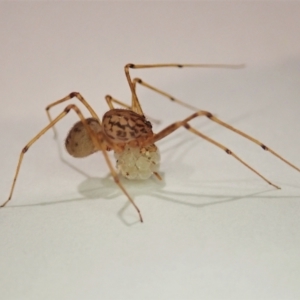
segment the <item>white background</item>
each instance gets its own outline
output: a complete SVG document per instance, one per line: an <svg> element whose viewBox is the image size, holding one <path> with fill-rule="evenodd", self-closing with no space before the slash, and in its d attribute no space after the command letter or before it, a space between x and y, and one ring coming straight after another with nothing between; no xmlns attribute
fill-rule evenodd
<svg viewBox="0 0 300 300"><path fill-rule="evenodd" d="M161 173L165 180L161 184L154 179L143 182L122 181L141 209L145 223L140 225L136 212L108 175L108 169L100 153L79 161L68 156L63 148L64 138L77 117L72 111L57 127L59 134L58 144L53 138L53 131L47 133L26 153L12 201L0 213L0 299L300 299L300 174L254 144L207 120L196 120L191 123L204 133L229 147L282 189L277 191L218 148L182 129L158 143L162 155ZM130 94L123 70L125 63L246 63L246 68L241 70L193 69L133 70L133 74L193 105L212 112L222 119L254 136L298 166L300 146L300 78L300 3L286 2L152 2L0 3L0 71L1 203L7 198L20 151L47 123L45 106L75 90L81 92L100 116L108 109L103 97L108 93L129 103ZM189 110L176 105L148 90L139 86L138 93L146 114L162 122L154 125L156 131L191 114ZM64 109L65 103L51 111L56 115Z"/></svg>

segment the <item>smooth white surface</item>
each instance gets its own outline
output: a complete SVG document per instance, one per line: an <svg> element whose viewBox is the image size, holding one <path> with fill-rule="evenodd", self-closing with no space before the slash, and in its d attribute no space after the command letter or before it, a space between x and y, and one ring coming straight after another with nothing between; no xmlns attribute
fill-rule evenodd
<svg viewBox="0 0 300 300"><path fill-rule="evenodd" d="M67 156L62 141L77 118L73 112L57 126L63 158L78 170L74 170L60 159L57 145L50 131L33 145L25 156L13 199L6 208L0 210L0 299L300 299L300 202L300 174L257 146L206 120L197 120L191 123L204 133L228 146L282 189L275 190L222 151L182 129L158 143L162 156L161 172L165 180L160 184L154 179L144 182L123 182L143 213L145 224L139 224L136 212L108 175L108 169L100 154L79 161ZM57 3L1 3L0 7L1 179L1 202L7 197L20 151L31 138L47 124L45 106L75 90L81 92L101 116L107 109L103 96L108 93L129 103L130 95L123 71L125 63L160 63L164 62L193 63L247 63L247 68L240 70L175 69L134 71L133 74L195 106L211 111L224 120L256 137L299 166L300 139L299 135L300 89L300 4L295 2L248 2L160 3L153 2ZM141 87L137 89L145 112L163 123L153 126L158 130L175 121L185 118L190 112ZM66 105L53 109L54 115L59 113Z"/></svg>

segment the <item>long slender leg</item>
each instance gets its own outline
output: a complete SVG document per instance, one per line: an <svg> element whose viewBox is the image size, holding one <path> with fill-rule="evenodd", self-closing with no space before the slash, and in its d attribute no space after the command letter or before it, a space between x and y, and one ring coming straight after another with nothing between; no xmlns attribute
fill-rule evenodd
<svg viewBox="0 0 300 300"><path fill-rule="evenodd" d="M105 99L108 105L111 110L116 108L113 105L113 103L115 103L121 106L131 110L132 109L130 105L126 104L123 102L121 102L121 101L114 98L109 95L107 95L106 94Z"/></svg>
<svg viewBox="0 0 300 300"><path fill-rule="evenodd" d="M132 95L132 104L131 106L134 112L143 115L143 112L138 99L135 89L135 85L131 79L129 69L133 69L154 68L175 67L175 68L192 67L199 68L197 67L204 68L217 68L236 69L243 68L245 64L179 64L175 63L165 64L134 64L128 63L130 64L125 65L124 69L125 73Z"/></svg>
<svg viewBox="0 0 300 300"><path fill-rule="evenodd" d="M140 221L143 222L143 219L141 213L139 209L132 198L124 187L121 183L119 179L119 177L112 164L106 151L103 146L103 143L104 139L103 139L99 141L97 138L96 143L97 145L101 147L107 164L109 168L115 182L127 197L136 210L138 212Z"/></svg>
<svg viewBox="0 0 300 300"><path fill-rule="evenodd" d="M281 188L271 182L263 176L253 168L245 162L229 149L223 145L216 141L203 134L189 125L187 122L184 126L187 129L191 132L199 136L209 142L220 148L225 151L228 155L230 155L240 162L249 169L260 177L269 184L278 189L280 189Z"/></svg>
<svg viewBox="0 0 300 300"><path fill-rule="evenodd" d="M158 93L165 97L166 97L173 102L188 108L195 111L199 111L199 108L197 108L176 98L169 94L147 83L141 79L139 78L134 78L133 81L134 84L137 83Z"/></svg>
<svg viewBox="0 0 300 300"><path fill-rule="evenodd" d="M216 122L221 125L241 135L253 142L261 146L265 150L267 150L280 159L295 169L300 172L300 169L279 155L271 149L267 147L259 141L251 137L222 121L214 117L210 112L204 111L198 111L182 121L177 122L170 125L146 141L146 144L151 144L155 143L163 138L167 136L182 126L188 129L191 128L188 124L188 122L197 117L205 116L211 120ZM214 144L218 146L226 151L228 148L222 148L223 146L219 144L214 143ZM209 141L213 143L212 140L209 140L209 138L203 135L200 137L202 137ZM255 171L253 171L257 174L269 183L266 179ZM200 135L200 133L195 133ZM271 184L274 186L276 185Z"/></svg>
<svg viewBox="0 0 300 300"><path fill-rule="evenodd" d="M24 155L32 145L33 144L47 131L52 127L65 116L68 112L65 110L52 121L43 129L33 138L30 140L22 150L20 154L17 166L14 177L13 182L8 199L3 203L0 207L3 207L11 200L14 189L19 172Z"/></svg>
<svg viewBox="0 0 300 300"><path fill-rule="evenodd" d="M71 93L65 97L50 104L46 107L46 112L50 123L52 122L52 118L49 109L59 104L69 100L75 97L76 98L87 108L93 118L97 119L100 124L101 124L101 122L97 114L96 113L84 98L80 93L76 92L73 92ZM56 138L57 134L55 127L53 125L54 136L55 136Z"/></svg>
<svg viewBox="0 0 300 300"><path fill-rule="evenodd" d="M214 116L209 112L201 110L197 110L199 111L195 114L193 114L191 119L192 119L198 116L205 116L211 120L212 121L228 129L240 135L254 143L255 143L260 146L263 150L268 151L291 167L295 169L300 172L300 169L288 161L273 150L258 140L238 129L226 123L218 118ZM197 108L191 106L169 94L146 83L137 78L134 81L170 99L170 100L187 107L192 109L196 109Z"/></svg>
<svg viewBox="0 0 300 300"><path fill-rule="evenodd" d="M61 114L60 114L43 129L32 139L26 145L22 150L20 154L13 182L8 199L3 203L0 207L3 207L11 200L20 169L23 159L24 155L33 144L45 133L59 121L68 114L70 110L74 110L76 112L90 136L95 146L100 150L101 150L105 158L107 164L111 172L115 182L127 197L137 211L139 215L140 221L143 222L143 220L139 209L131 197L121 183L115 170L114 169L106 151L104 143L108 143L107 142L104 137L100 135L99 136L94 133L88 125L83 115L76 105L71 104L67 106Z"/></svg>

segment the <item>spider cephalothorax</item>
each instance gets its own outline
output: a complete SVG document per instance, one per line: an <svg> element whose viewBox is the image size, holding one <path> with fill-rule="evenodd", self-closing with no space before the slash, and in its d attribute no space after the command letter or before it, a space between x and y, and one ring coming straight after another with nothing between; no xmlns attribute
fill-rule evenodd
<svg viewBox="0 0 300 300"><path fill-rule="evenodd" d="M127 143L133 141L144 141L153 136L152 127L151 123L142 115L138 114L133 111L124 109L114 109L109 111L104 114L102 123L103 125L103 130L106 136L114 143Z"/></svg>

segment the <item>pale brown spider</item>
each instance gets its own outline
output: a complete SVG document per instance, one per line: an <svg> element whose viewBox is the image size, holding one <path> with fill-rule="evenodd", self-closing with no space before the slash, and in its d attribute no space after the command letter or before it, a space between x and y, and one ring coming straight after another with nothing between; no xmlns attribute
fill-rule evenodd
<svg viewBox="0 0 300 300"><path fill-rule="evenodd" d="M33 138L21 151L13 182L8 199L0 206L3 207L9 202L12 196L22 161L24 155L32 144L38 140L45 132L51 128L55 131L54 125L72 110L76 112L80 119L71 129L66 139L65 145L69 154L75 157L84 157L98 151L102 152L115 182L127 197L137 211L141 222L143 222L142 216L139 209L120 181L118 174L113 165L106 151L113 150L117 159L117 168L122 175L129 179L146 179L153 175L160 179L161 178L157 171L160 159L156 142L164 138L179 128L183 127L225 151L228 154L232 156L260 177L269 184L278 189L280 188L272 183L258 172L246 163L225 146L212 139L190 126L188 122L197 117L205 116L210 120L240 135L262 147L262 149L270 152L295 169L300 172L300 169L285 159L256 139L237 129L219 119L209 112L198 109L177 99L169 94L162 91L146 83L139 78L131 79L129 69L153 68L166 67L197 67L220 68L239 68L244 65L204 64L164 64L142 65L128 64L124 67L126 76L132 95L132 101L130 106L110 96L105 97L110 110L105 113L101 121L96 113L80 93L74 92L59 100L47 106L46 110L50 123ZM197 111L184 120L171 124L156 134L153 133L151 124L146 118L143 112L136 93L136 85L137 83L154 91L168 98L174 102ZM72 104L67 106L62 113L52 120L49 112L50 108L58 104L76 97L87 108L92 117L86 119L76 105ZM114 108L113 103L120 105L126 109L118 109Z"/></svg>

